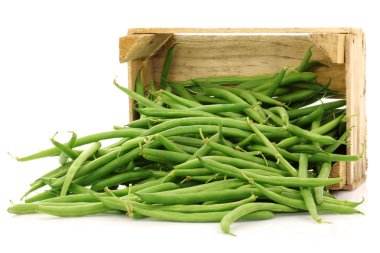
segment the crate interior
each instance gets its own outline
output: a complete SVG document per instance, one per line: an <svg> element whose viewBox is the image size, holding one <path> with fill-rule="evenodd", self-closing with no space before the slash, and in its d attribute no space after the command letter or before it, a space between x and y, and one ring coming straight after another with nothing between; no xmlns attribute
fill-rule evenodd
<svg viewBox="0 0 380 253"><path fill-rule="evenodd" d="M160 76L167 51L172 45L176 44L173 58L168 79L173 82L188 80L201 77L226 76L236 75L243 76L250 76L258 74L278 72L283 66L297 66L307 49L312 45L313 59L321 62L329 67L322 67L312 70L318 74L318 82L325 84L332 78L329 88L349 97L347 101L348 114L360 113L357 99L353 99L355 92L360 90L360 86L353 86L349 72L354 59L347 59L354 50L348 42L348 36L339 34L331 37L318 34L299 33L299 34L207 34L173 34L151 55L143 59L137 59L130 62L129 67L130 80L134 80L138 71L142 66L142 76L144 84L148 84L153 80L158 89L160 85ZM358 126L351 134L350 143L343 152L350 154L360 154L360 147L357 129L361 127L360 123L361 117L351 117L346 124L348 128L354 125ZM352 165L340 163L336 163L335 170L338 176L344 177L348 166L351 174L347 176L348 180L356 177L360 178L364 172L358 169L366 167L363 160L361 165ZM350 78L350 86L346 87L346 77ZM134 88L132 82L129 87ZM134 113L134 118L138 116ZM357 170L354 166L358 166Z"/></svg>

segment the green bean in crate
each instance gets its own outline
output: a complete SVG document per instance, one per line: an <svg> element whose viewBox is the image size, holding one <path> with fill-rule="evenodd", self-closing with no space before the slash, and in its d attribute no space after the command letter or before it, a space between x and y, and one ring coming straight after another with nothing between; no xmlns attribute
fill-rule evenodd
<svg viewBox="0 0 380 253"><path fill-rule="evenodd" d="M161 90L156 90L153 83L143 86L140 70L136 79L136 92L114 82L115 86L135 100L134 109L141 117L125 126L115 126L115 130L77 138L75 133L68 143L63 144L51 139L55 147L18 159L24 161L53 156L59 157L62 164L34 181L25 196L42 188L46 190L28 198L22 203L11 206L8 211L15 214L42 213L58 216L80 216L108 212L118 213L123 212L136 219L148 217L153 219L182 222L221 222L222 231L229 234L231 224L237 220L260 220L274 218L276 212L309 212L315 221L321 222L320 214L327 213L353 214L362 212L355 209L360 203L336 199L328 191L326 186L339 183L341 178L328 178L332 161L355 161L360 158L356 155L346 155L340 152L340 147L345 145L349 129L344 129L346 101L338 94L316 81L317 75L309 71L310 67L327 67L311 59L313 51L309 48L300 64L294 68L285 67L277 73L258 73L252 76L235 76L200 78L174 83L168 79L171 64L175 51L174 45L168 52L161 78ZM112 145L102 148L101 143L108 139L116 139ZM90 148L82 149L85 144L90 144Z"/></svg>

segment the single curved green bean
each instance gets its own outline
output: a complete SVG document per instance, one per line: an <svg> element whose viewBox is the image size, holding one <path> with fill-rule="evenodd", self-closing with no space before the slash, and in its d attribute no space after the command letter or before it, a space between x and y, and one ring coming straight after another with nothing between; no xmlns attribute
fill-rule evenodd
<svg viewBox="0 0 380 253"><path fill-rule="evenodd" d="M181 193L183 194L162 192L156 193L134 193L143 201L149 203L166 204L164 205L173 204L191 204L200 203L211 200L224 201L228 201L239 200L247 198L252 196L252 189L239 189L241 190L233 189L229 189L225 190L220 190L206 191L190 193Z"/></svg>
<svg viewBox="0 0 380 253"><path fill-rule="evenodd" d="M95 142L87 149L83 152L74 160L72 164L69 168L67 172L67 174L63 183L61 191L60 196L64 196L66 195L70 185L75 175L84 162L96 152L101 146L100 142Z"/></svg>
<svg viewBox="0 0 380 253"><path fill-rule="evenodd" d="M320 170L318 174L318 178L328 178L330 174L331 168L331 162L323 162ZM315 187L314 190L315 200L318 204L322 204L324 199L323 196L323 188L325 187L321 186L323 187Z"/></svg>
<svg viewBox="0 0 380 253"><path fill-rule="evenodd" d="M58 206L50 205L38 205L37 208L37 212L61 217L72 217L89 215L101 213L108 211L110 211L110 209L106 207L101 203L84 203L80 204L76 203L76 205L56 205Z"/></svg>
<svg viewBox="0 0 380 253"><path fill-rule="evenodd" d="M141 114L145 115L149 117L172 118L187 117L215 117L215 115L207 112L201 111L186 110L174 109L165 109L149 108L145 108L141 109L135 108L135 110L139 112Z"/></svg>
<svg viewBox="0 0 380 253"><path fill-rule="evenodd" d="M261 74L263 75L249 76L229 76L215 77L203 78L199 78L193 79L194 82L199 84L202 83L206 85L209 84L238 84L249 81L255 80L259 80L265 78L272 78L277 74Z"/></svg>
<svg viewBox="0 0 380 253"><path fill-rule="evenodd" d="M141 67L137 74L135 81L135 89L136 93L142 97L145 97L145 93L144 84L143 86L141 75L142 69ZM145 106L141 104L138 104L139 109L140 108L142 108Z"/></svg>
<svg viewBox="0 0 380 253"><path fill-rule="evenodd" d="M255 202L257 203L250 203L244 204L235 208L235 209L229 212L224 216L223 217L221 221L221 230L225 233L233 235L230 231L230 227L232 223L233 223L242 217L250 213L258 211L284 212L297 212L297 210L284 205L277 204L271 203L261 203Z"/></svg>
<svg viewBox="0 0 380 253"><path fill-rule="evenodd" d="M318 218L317 208L310 188L307 188L301 187L300 190L302 196L306 207L311 216L316 222L320 223L322 220L319 216ZM303 154L300 154L299 167L298 173L300 178L307 178L308 160L307 155Z"/></svg>
<svg viewBox="0 0 380 253"><path fill-rule="evenodd" d="M175 43L173 46L169 48L164 62L163 69L161 75L161 81L160 86L161 84L162 89L165 89L167 85L167 78L170 70L170 66L174 55L174 49L176 45Z"/></svg>
<svg viewBox="0 0 380 253"><path fill-rule="evenodd" d="M210 104L222 104L229 103L229 101L222 99L214 97L207 96L200 94L196 94L195 96L194 94L194 99L199 102L201 103Z"/></svg>
<svg viewBox="0 0 380 253"><path fill-rule="evenodd" d="M328 136L324 136L316 133L317 129L314 130L314 132L305 130L299 127L289 124L286 128L290 133L296 136L301 137L305 139L313 142L317 142L321 144L331 144L335 142L337 141L333 138Z"/></svg>
<svg viewBox="0 0 380 253"><path fill-rule="evenodd" d="M187 90L184 86L178 83L170 83L170 85L177 93L181 97L194 102L198 102Z"/></svg>
<svg viewBox="0 0 380 253"><path fill-rule="evenodd" d="M216 114L224 112L239 112L249 107L249 104L243 103L234 103L232 104L220 104L206 105L202 105L195 107L189 108L186 110L193 111L200 111Z"/></svg>
<svg viewBox="0 0 380 253"><path fill-rule="evenodd" d="M309 47L309 48L305 53L303 58L299 65L296 68L296 69L298 72L302 72L306 71L309 66L309 63L312 56L312 52L311 48L313 47Z"/></svg>

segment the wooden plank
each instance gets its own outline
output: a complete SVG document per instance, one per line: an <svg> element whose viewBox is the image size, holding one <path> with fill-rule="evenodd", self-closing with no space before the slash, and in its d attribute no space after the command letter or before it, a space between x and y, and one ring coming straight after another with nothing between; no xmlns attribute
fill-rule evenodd
<svg viewBox="0 0 380 253"><path fill-rule="evenodd" d="M126 62L132 60L136 60L145 59L151 57L156 54L156 53L172 36L172 34L167 34L163 33L161 34L149 34L129 35L120 38L119 43L119 59L121 63Z"/></svg>
<svg viewBox="0 0 380 253"><path fill-rule="evenodd" d="M331 59L331 62L336 63L343 64L344 62L344 54L345 38L346 34L311 34L310 37L313 42L319 47L320 47L325 54Z"/></svg>
<svg viewBox="0 0 380 253"><path fill-rule="evenodd" d="M168 33L329 33L352 34L357 34L362 33L360 29L347 28L341 27L343 28L132 28L127 31L131 34Z"/></svg>
<svg viewBox="0 0 380 253"><path fill-rule="evenodd" d="M336 162L333 166L330 173L330 178L342 178L342 182L340 183L328 186L329 189L332 190L338 190L343 189L346 184L346 179L347 177L346 172L347 168L346 167L347 163L345 162Z"/></svg>
<svg viewBox="0 0 380 253"><path fill-rule="evenodd" d="M233 75L239 75L246 76L269 72L276 72L284 66L297 66L303 57L304 53L313 43L307 35L303 36L218 36L178 35L174 35L173 40L177 43L168 79L173 82L187 80L198 77L205 77ZM322 61L331 67L317 69L320 83L326 83L331 76L333 79L330 88L345 93L345 77L344 66L340 64L332 64L329 59L318 46L313 48L313 59ZM154 82L160 83L160 75L168 47L164 47L153 59L154 69Z"/></svg>

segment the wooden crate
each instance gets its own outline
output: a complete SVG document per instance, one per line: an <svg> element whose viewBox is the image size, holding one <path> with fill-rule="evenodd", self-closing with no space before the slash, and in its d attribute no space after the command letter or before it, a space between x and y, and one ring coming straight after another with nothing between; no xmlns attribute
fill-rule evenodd
<svg viewBox="0 0 380 253"><path fill-rule="evenodd" d="M232 75L239 75L246 76L268 72L275 72L284 66L296 66L302 58L308 47L313 46L313 59L318 60L330 66L329 68L320 68L317 72L319 76L319 81L326 82L331 76L332 80L330 88L345 94L347 101L347 115L351 115L347 123L347 128L353 127L350 136L350 142L347 146L347 154L363 154L361 159L354 163L339 162L334 164L330 177L340 177L344 179L341 184L332 186L331 189L337 189L352 190L362 183L366 178L367 158L365 150L366 144L365 87L365 35L360 29L344 28L268 28L217 29L177 28L137 28L129 30L126 36L120 38L120 62L128 62L129 87L134 90L134 83L138 70L142 67L142 79L144 84L148 84L153 80L158 88L160 84L160 76L164 59L168 49L173 43L177 43L168 79L172 81L181 81L199 77L206 77ZM130 114L133 120L138 116L132 110L133 101L130 100Z"/></svg>

